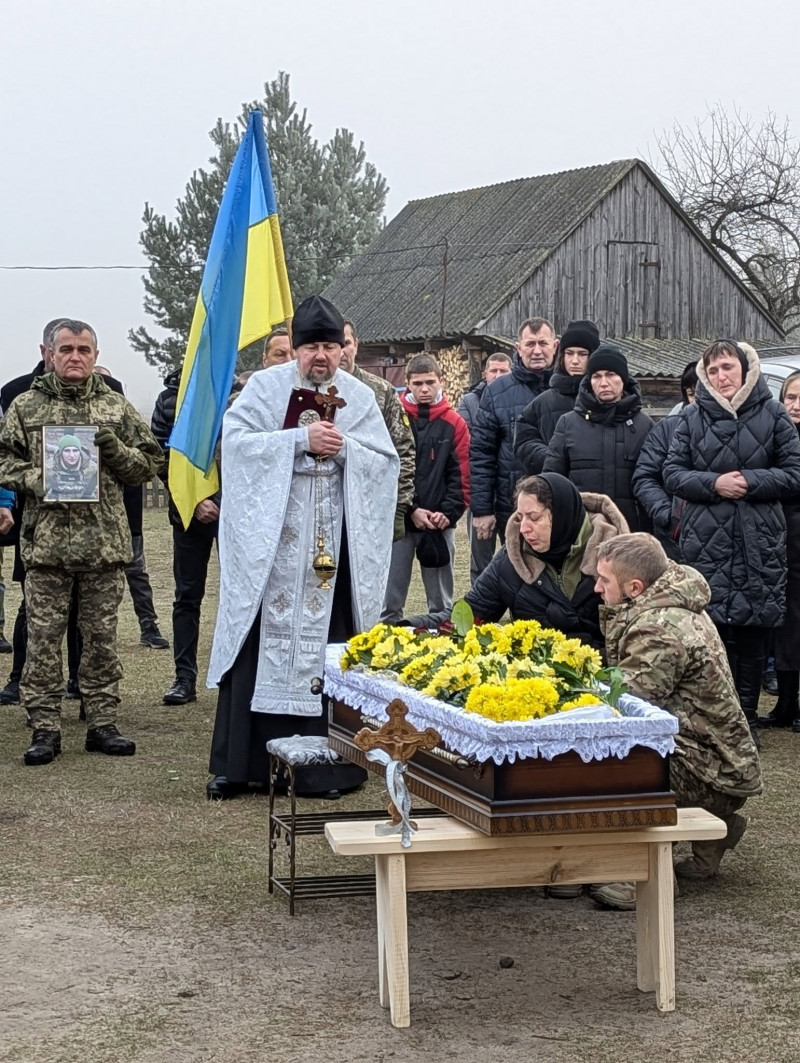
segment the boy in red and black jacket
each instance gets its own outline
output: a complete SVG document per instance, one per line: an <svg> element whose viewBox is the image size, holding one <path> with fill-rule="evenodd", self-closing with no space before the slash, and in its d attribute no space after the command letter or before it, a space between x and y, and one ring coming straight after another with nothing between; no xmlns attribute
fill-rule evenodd
<svg viewBox="0 0 800 1063"><path fill-rule="evenodd" d="M419 559L429 613L451 610L453 597L453 570L455 525L469 505L469 430L463 418L451 408L443 394L440 366L431 355L420 354L412 357L406 367L407 389L400 397L411 424L416 446L415 492L412 505L405 518L406 535L393 544L391 564L381 620L393 624L402 621L415 558ZM407 622L414 623L414 618L407 618Z"/></svg>

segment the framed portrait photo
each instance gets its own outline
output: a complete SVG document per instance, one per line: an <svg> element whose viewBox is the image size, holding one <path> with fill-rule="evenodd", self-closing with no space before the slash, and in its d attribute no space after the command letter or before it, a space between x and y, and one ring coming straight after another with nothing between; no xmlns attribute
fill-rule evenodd
<svg viewBox="0 0 800 1063"><path fill-rule="evenodd" d="M48 425L42 427L42 480L44 487L43 502L48 503L97 503L100 499L100 453L93 440L98 428L92 425Z"/></svg>

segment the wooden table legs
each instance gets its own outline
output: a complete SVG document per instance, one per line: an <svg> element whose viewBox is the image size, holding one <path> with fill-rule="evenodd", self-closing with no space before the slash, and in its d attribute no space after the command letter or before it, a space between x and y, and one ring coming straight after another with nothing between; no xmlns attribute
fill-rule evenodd
<svg viewBox="0 0 800 1063"><path fill-rule="evenodd" d="M637 946L637 985L641 991L655 991L657 1008L661 1011L675 1010L674 923L673 873L670 841L648 844L649 879L637 882L636 942ZM378 946L378 972L380 1005L390 1009L392 1026L402 1028L410 1026L409 964L408 947L406 856L402 854L375 855ZM462 863L474 876L475 854L449 853L446 858L452 875L455 864ZM617 856L622 878L626 870L631 871L624 858L626 846L621 846ZM569 860L569 845L560 848L561 861ZM543 881L541 875L529 874L528 881L532 884ZM453 875L453 888L464 888ZM581 847L578 855L585 859L587 848ZM605 851L606 858L613 856L608 846Z"/></svg>
<svg viewBox="0 0 800 1063"><path fill-rule="evenodd" d="M410 1026L410 1004L405 855L375 855L378 945L379 991L380 1005L389 1009L392 1025L401 1028Z"/></svg>
<svg viewBox="0 0 800 1063"><path fill-rule="evenodd" d="M674 912L674 886L671 843L663 842L649 845L650 874L648 880L637 882L636 938L637 944L637 985L641 991L655 991L657 1008L661 1011L675 1011Z"/></svg>

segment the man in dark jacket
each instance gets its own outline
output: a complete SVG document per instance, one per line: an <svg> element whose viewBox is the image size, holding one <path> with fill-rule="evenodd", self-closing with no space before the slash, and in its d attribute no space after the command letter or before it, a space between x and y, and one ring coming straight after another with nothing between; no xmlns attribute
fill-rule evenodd
<svg viewBox="0 0 800 1063"><path fill-rule="evenodd" d="M416 446L416 467L413 502L405 516L406 534L393 543L390 569L381 619L384 623L397 623L402 619L415 557L419 560L430 613L448 612L452 606L454 541L455 526L469 504L469 431L464 421L450 406L442 392L441 369L434 358L424 353L411 358L406 367L407 391L400 397L410 421Z"/></svg>
<svg viewBox="0 0 800 1063"><path fill-rule="evenodd" d="M589 358L586 374L581 382L574 410L561 417L551 440L543 471L566 475L579 490L603 494L611 498L622 512L631 530L649 530L649 519L634 497L631 480L639 452L652 425L651 419L641 411L641 393L638 383L629 374L626 358L617 347L604 342Z"/></svg>
<svg viewBox="0 0 800 1063"><path fill-rule="evenodd" d="M526 406L517 421L514 442L514 449L517 460L526 474L536 474L542 471L548 451L548 445L560 417L573 409L581 380L585 372L589 357L600 344L599 332L593 322L585 320L572 321L559 340L558 352L548 389Z"/></svg>
<svg viewBox="0 0 800 1063"><path fill-rule="evenodd" d="M708 346L699 363L695 405L682 412L664 468L665 491L685 501L678 541L683 558L706 578L712 592L708 611L725 645L738 695L751 729L755 728L761 683L770 632L784 621L787 571L786 523L781 501L800 493L800 439L782 404L774 400L761 374L758 356L751 346L723 339Z"/></svg>
<svg viewBox="0 0 800 1063"><path fill-rule="evenodd" d="M666 492L663 482L663 468L683 409L694 403L694 395L697 382L696 362L692 361L685 368L681 377L682 403L653 427L642 446L632 478L632 486L636 497L652 521L654 533L659 540L669 558L678 562L682 560L677 542L680 525L680 516L685 503L680 499L675 499Z"/></svg>
<svg viewBox="0 0 800 1063"><path fill-rule="evenodd" d="M165 705L181 705L196 701L197 653L199 638L201 607L205 592L209 560L218 532L220 498L218 493L198 503L188 528L184 529L180 516L170 496L168 513L173 535L173 569L175 588L172 619L175 680L162 698ZM177 399L182 369L178 368L164 378L164 388L157 398L151 421L151 430L164 451L166 462L160 474L162 480L168 487L169 440L175 420Z"/></svg>
<svg viewBox="0 0 800 1063"><path fill-rule="evenodd" d="M513 496L516 482L522 472L513 451L513 444L516 421L524 408L548 386L557 343L553 325L545 318L537 317L525 321L519 330L511 373L501 377L488 386L483 394L472 434L470 451L473 527L478 538L492 541L496 533L504 537L506 524L514 509Z"/></svg>
<svg viewBox="0 0 800 1063"><path fill-rule="evenodd" d="M502 352L496 352L487 357L484 367L481 380L463 395L457 411L467 425L471 434L476 422L481 399L487 386L500 377L511 373L512 361L510 356ZM479 539L473 527L472 510L467 510L467 528L470 545L470 580L472 584L492 559L496 545L496 534L488 539Z"/></svg>

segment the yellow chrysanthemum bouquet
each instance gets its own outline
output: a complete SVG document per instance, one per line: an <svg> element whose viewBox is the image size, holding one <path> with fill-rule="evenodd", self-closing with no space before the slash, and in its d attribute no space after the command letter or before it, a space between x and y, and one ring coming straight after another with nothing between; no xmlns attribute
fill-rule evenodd
<svg viewBox="0 0 800 1063"><path fill-rule="evenodd" d="M351 639L341 659L341 671L354 668L382 673L427 695L496 721L526 721L587 705L604 703L614 707L624 689L617 669L604 669L600 655L595 649L535 621L517 621L504 625L489 623L475 626L467 603L458 602L452 616L456 625L451 635L417 631L381 624Z"/></svg>

